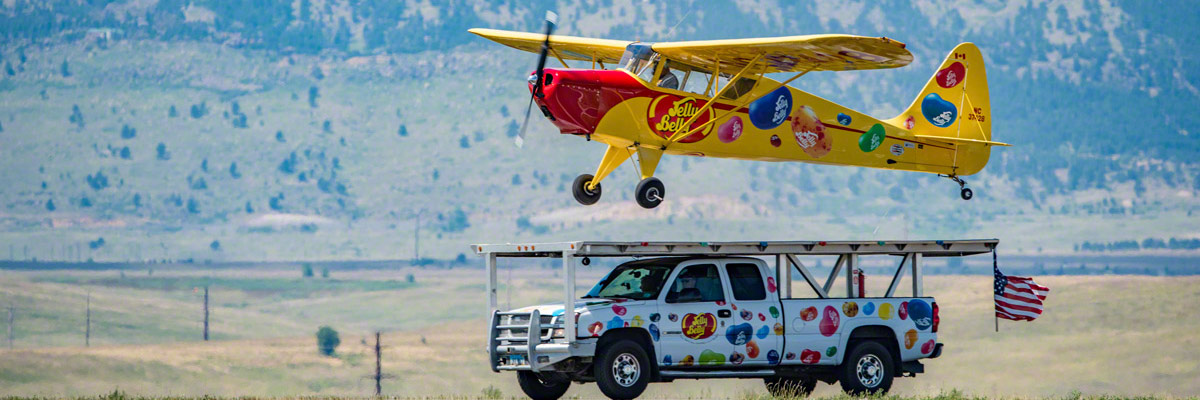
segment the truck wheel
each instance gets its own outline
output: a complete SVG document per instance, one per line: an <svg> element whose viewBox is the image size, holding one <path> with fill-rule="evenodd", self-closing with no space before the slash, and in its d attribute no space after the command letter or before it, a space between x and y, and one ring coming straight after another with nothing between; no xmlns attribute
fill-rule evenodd
<svg viewBox="0 0 1200 400"><path fill-rule="evenodd" d="M615 400L632 399L642 394L650 380L651 368L648 357L644 349L636 342L629 340L620 340L604 348L594 364L594 373L597 385L604 395Z"/></svg>
<svg viewBox="0 0 1200 400"><path fill-rule="evenodd" d="M519 385L524 393L533 400L554 400L558 399L566 392L569 387L571 382L568 380L557 380L544 378L538 374L530 371L518 371L517 378Z"/></svg>
<svg viewBox="0 0 1200 400"><path fill-rule="evenodd" d="M894 362L891 354L882 344L872 341L865 341L859 343L850 351L840 367L840 373L839 380L844 391L853 396L859 396L869 394L885 394L890 388L894 375Z"/></svg>
<svg viewBox="0 0 1200 400"><path fill-rule="evenodd" d="M788 398L807 397L815 388L816 380L812 378L778 377L770 377L764 379L768 391L773 397Z"/></svg>

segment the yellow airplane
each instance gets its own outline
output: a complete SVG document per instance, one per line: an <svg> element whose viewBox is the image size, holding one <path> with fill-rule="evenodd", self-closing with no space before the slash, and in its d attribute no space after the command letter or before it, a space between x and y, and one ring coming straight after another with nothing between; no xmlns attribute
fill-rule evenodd
<svg viewBox="0 0 1200 400"><path fill-rule="evenodd" d="M904 44L888 38L830 34L746 39L647 43L551 35L554 25L550 14L543 34L477 28L468 31L504 45L540 54L537 70L529 77L531 100L562 133L580 136L609 145L595 173L579 175L573 183L573 196L583 205L595 204L601 196L601 181L623 162L635 156L642 180L636 188L636 200L643 208L656 208L663 200L666 188L653 174L663 154L769 161L793 161L934 173L958 182L964 201L974 196L960 177L977 173L987 164L992 146L1009 146L991 139L991 118L984 60L977 46L965 42L955 47L909 107L899 115L883 121L786 85L809 72L895 68L909 64L913 57ZM563 69L544 68L548 55L562 63ZM764 76L769 73L793 73L782 82ZM587 69L569 68L567 60L591 63ZM516 144L524 141L524 123Z"/></svg>

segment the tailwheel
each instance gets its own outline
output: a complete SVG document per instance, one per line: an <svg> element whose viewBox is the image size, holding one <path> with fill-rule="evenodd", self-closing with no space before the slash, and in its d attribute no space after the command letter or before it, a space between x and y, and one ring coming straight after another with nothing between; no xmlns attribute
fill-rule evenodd
<svg viewBox="0 0 1200 400"><path fill-rule="evenodd" d="M636 193L636 201L642 207L648 209L652 209L658 206L664 200L665 194L665 186L658 178L650 177L642 180L637 186Z"/></svg>
<svg viewBox="0 0 1200 400"><path fill-rule="evenodd" d="M574 181L572 187L572 191L575 199L582 205L591 205L597 203L601 196L601 186L598 182L592 188L588 188L594 177L590 174L580 174Z"/></svg>
<svg viewBox="0 0 1200 400"><path fill-rule="evenodd" d="M971 200L973 197L973 191L969 188L965 188L967 182L956 175L939 175L940 177L944 177L950 179L959 184L960 188L960 195L963 200Z"/></svg>

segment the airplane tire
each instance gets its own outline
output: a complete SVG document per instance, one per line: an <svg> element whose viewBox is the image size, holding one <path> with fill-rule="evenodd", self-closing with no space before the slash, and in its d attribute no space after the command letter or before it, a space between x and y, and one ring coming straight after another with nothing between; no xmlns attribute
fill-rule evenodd
<svg viewBox="0 0 1200 400"><path fill-rule="evenodd" d="M960 194L962 199L965 200L971 200L973 197L973 192L971 189L967 188L963 188Z"/></svg>
<svg viewBox="0 0 1200 400"><path fill-rule="evenodd" d="M636 191L636 201L642 207L648 209L652 209L660 205L665 197L665 187L661 181L654 177L643 179L638 185Z"/></svg>
<svg viewBox="0 0 1200 400"><path fill-rule="evenodd" d="M602 193L601 186L598 182L593 190L587 190L586 185L592 181L594 177L590 174L580 174L574 181L572 186L574 198L582 205L594 205L600 198Z"/></svg>

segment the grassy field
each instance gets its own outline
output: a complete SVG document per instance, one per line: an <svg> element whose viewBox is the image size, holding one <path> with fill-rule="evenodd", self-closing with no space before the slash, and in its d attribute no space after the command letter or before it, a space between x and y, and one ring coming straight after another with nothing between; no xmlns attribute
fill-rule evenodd
<svg viewBox="0 0 1200 400"><path fill-rule="evenodd" d="M484 302L480 269L417 269L334 271L328 283L312 277L287 290L271 290L300 279L300 268L263 270L158 269L150 277L112 271L6 272L0 280L0 302L17 304L15 350L0 350L0 396L92 396L118 389L135 396L366 396L374 389L367 377L373 367L370 332L385 329L383 370L395 377L384 382L384 394L396 396L520 396L513 374L490 373L482 350ZM941 341L947 344L944 357L926 363L927 373L914 379L897 379L893 394L923 397L957 389L970 396L1026 397L1082 395L1155 396L1194 396L1200 392L1200 346L1195 308L1200 302L1200 277L1066 276L1037 278L1052 289L1044 317L1033 323L1000 322L1000 332L994 332L991 314L991 279L987 276L927 276L926 291L936 296L942 311ZM759 380L709 380L650 385L649 398L751 398L765 393ZM513 306L555 300L561 284L553 269L523 268L513 271ZM213 342L200 342L200 296L179 283L203 278L231 286L213 286ZM342 333L336 358L317 355L314 334L318 325L330 325ZM89 290L92 297L92 347L82 347L83 301ZM587 398L600 397L595 385L575 385L567 394ZM820 384L817 396L837 396L836 386ZM581 275L581 287L591 283L598 271ZM501 306L509 302L505 286L500 291ZM883 284L881 278L868 281L872 287ZM407 274L413 274L415 283L405 283Z"/></svg>

